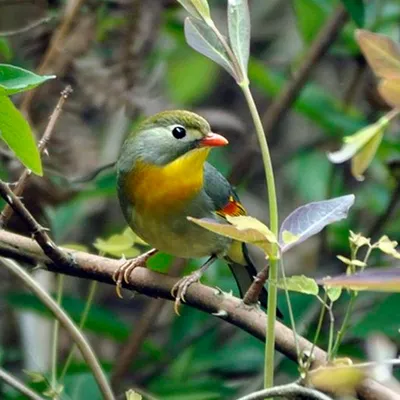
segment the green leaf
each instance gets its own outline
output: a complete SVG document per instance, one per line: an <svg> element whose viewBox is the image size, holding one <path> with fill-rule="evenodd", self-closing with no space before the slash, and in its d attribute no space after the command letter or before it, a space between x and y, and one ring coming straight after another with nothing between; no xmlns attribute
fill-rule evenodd
<svg viewBox="0 0 400 400"><path fill-rule="evenodd" d="M7 39L3 38L0 37L0 55L2 55L6 61L8 61L12 58L13 54L8 42Z"/></svg>
<svg viewBox="0 0 400 400"><path fill-rule="evenodd" d="M227 217L227 219L230 224L224 223L220 223L214 220L208 219L200 219L188 217L189 220L206 229L218 234L243 242L252 244L260 248L270 257L277 257L274 253L276 246L272 246L278 242L274 234L270 231L268 227L253 217L245 216L241 216L237 217Z"/></svg>
<svg viewBox="0 0 400 400"><path fill-rule="evenodd" d="M5 96L0 96L0 136L15 154L20 161L29 169L37 175L42 176L43 173L40 155L34 138L29 125L20 112L15 107L11 100Z"/></svg>
<svg viewBox="0 0 400 400"><path fill-rule="evenodd" d="M250 33L251 29L250 18L247 0L228 0L228 25L230 44L234 54L239 62L245 80L247 80L247 72L250 49Z"/></svg>
<svg viewBox="0 0 400 400"><path fill-rule="evenodd" d="M208 22L211 22L211 18L209 6L207 0L177 0L188 12L189 14L198 19L203 19Z"/></svg>
<svg viewBox="0 0 400 400"><path fill-rule="evenodd" d="M0 64L0 95L10 95L26 91L36 87L50 79L54 79L56 75L45 75L41 76L26 70L19 67L14 66L6 64Z"/></svg>
<svg viewBox="0 0 400 400"><path fill-rule="evenodd" d="M133 247L135 244L135 236L130 233L133 232L129 229L120 234L115 234L104 240L98 237L93 244L96 249L105 254L111 255L115 257L122 257L131 258L135 257L141 253L137 248Z"/></svg>
<svg viewBox="0 0 400 400"><path fill-rule="evenodd" d="M292 276L284 280L284 278L279 279L277 283L277 287L284 290L287 286L288 291L293 291L315 296L318 295L319 289L317 284L315 280L302 275L299 276Z"/></svg>
<svg viewBox="0 0 400 400"><path fill-rule="evenodd" d="M362 0L341 0L344 6L351 17L358 27L363 27L365 22L365 8L364 1Z"/></svg>
<svg viewBox="0 0 400 400"><path fill-rule="evenodd" d="M238 82L238 78L235 73L228 55L225 49L214 31L206 24L198 19L186 18L185 23L185 35L187 43L195 50L214 61L221 66Z"/></svg>
<svg viewBox="0 0 400 400"><path fill-rule="evenodd" d="M340 298L342 292L342 288L338 287L328 287L324 286L324 290L326 291L327 295L331 302L334 302Z"/></svg>

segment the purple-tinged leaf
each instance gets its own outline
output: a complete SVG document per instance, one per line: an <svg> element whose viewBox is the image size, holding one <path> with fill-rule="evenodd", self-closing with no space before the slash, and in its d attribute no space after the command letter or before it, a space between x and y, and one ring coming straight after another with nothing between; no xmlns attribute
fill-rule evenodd
<svg viewBox="0 0 400 400"><path fill-rule="evenodd" d="M400 268L369 268L361 272L350 275L343 274L335 277L316 280L318 283L324 285L331 287L340 287L353 289L359 291L363 290L391 292L400 292Z"/></svg>
<svg viewBox="0 0 400 400"><path fill-rule="evenodd" d="M290 248L303 242L310 237L320 232L325 226L343 219L347 217L348 211L353 204L355 199L354 195L347 195L338 198L310 203L300 207L294 211L286 218L282 224L279 235L279 241L282 253L286 251ZM296 240L285 241L284 239L289 236L288 231Z"/></svg>

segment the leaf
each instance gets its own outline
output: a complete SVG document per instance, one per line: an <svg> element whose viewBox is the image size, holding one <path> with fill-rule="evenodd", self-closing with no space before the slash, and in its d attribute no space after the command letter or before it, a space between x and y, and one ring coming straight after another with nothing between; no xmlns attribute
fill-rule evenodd
<svg viewBox="0 0 400 400"><path fill-rule="evenodd" d="M318 295L319 289L317 284L315 280L302 275L299 276L292 276L284 280L284 278L279 279L277 283L277 287L281 289L288 289L289 291L293 291L298 292L309 295L314 295L314 296ZM286 280L286 285L285 283Z"/></svg>
<svg viewBox="0 0 400 400"><path fill-rule="evenodd" d="M221 66L238 82L238 79L232 65L228 55L222 44L217 36L211 28L203 22L199 20L191 18L185 18L185 35L187 43L195 50L214 61Z"/></svg>
<svg viewBox="0 0 400 400"><path fill-rule="evenodd" d="M366 30L357 30L355 36L358 43L373 72L380 78L400 78L400 46L394 41L385 35L373 33Z"/></svg>
<svg viewBox="0 0 400 400"><path fill-rule="evenodd" d="M385 79L380 82L378 88L379 92L386 102L395 108L400 109L400 78L395 79Z"/></svg>
<svg viewBox="0 0 400 400"><path fill-rule="evenodd" d="M211 18L209 6L207 0L178 0L179 3L186 9L189 14L196 18L200 20L203 19L208 22L209 21L211 21Z"/></svg>
<svg viewBox="0 0 400 400"><path fill-rule="evenodd" d="M142 396L133 390L131 389L129 389L126 393L125 391L126 400L142 400Z"/></svg>
<svg viewBox="0 0 400 400"><path fill-rule="evenodd" d="M398 242L396 241L391 241L388 236L384 235L379 240L377 244L378 248L383 252L386 254L390 255L397 259L400 259L400 254L396 249Z"/></svg>
<svg viewBox="0 0 400 400"><path fill-rule="evenodd" d="M106 254L109 254L115 257L122 257L131 258L139 255L140 251L133 247L135 243L134 239L127 235L119 234L115 234L104 240L100 238L97 238L93 245L98 250Z"/></svg>
<svg viewBox="0 0 400 400"><path fill-rule="evenodd" d="M313 202L298 208L291 213L283 222L280 229L279 242L282 248L282 252L286 251L295 245L297 245L303 242L310 237L320 232L327 225L338 221L347 217L348 210L353 204L355 199L354 195L347 195L341 197L317 202ZM283 240L283 232L287 231L294 235L298 236L298 240L296 242L286 243Z"/></svg>
<svg viewBox="0 0 400 400"><path fill-rule="evenodd" d="M381 128L357 153L351 160L351 170L352 174L358 181L362 181L365 179L363 174L369 166L373 159L382 141L383 136L386 128Z"/></svg>
<svg viewBox="0 0 400 400"><path fill-rule="evenodd" d="M342 366L324 366L313 370L308 373L306 379L308 383L313 387L324 392L329 392L337 394L350 394L354 392L355 388L365 377L365 372L364 370L353 365L344 365Z"/></svg>
<svg viewBox="0 0 400 400"><path fill-rule="evenodd" d="M29 169L36 174L40 176L43 174L40 156L37 146L29 125L8 97L4 96L0 96L0 136L15 154L20 161Z"/></svg>
<svg viewBox="0 0 400 400"><path fill-rule="evenodd" d="M4 59L8 61L9 60L13 57L13 54L8 42L7 39L3 38L0 37L0 56L1 54L4 58Z"/></svg>
<svg viewBox="0 0 400 400"><path fill-rule="evenodd" d="M243 79L247 80L247 73L250 49L250 33L251 29L249 9L247 0L228 0L228 27L230 44L234 54L239 62L245 78Z"/></svg>
<svg viewBox="0 0 400 400"><path fill-rule="evenodd" d="M268 227L256 219L248 216L230 217L228 215L227 219L230 224L224 223L220 223L214 220L208 219L199 219L191 217L188 217L189 220L206 229L218 234L246 243L250 243L259 247L269 256L273 258L275 246L272 245L278 243L275 237Z"/></svg>
<svg viewBox="0 0 400 400"><path fill-rule="evenodd" d="M285 229L282 233L282 240L285 245L288 245L296 242L300 237L299 235L295 235L292 233L286 230Z"/></svg>
<svg viewBox="0 0 400 400"><path fill-rule="evenodd" d="M338 287L328 287L324 286L324 290L326 291L327 295L331 302L334 302L340 298L342 292L342 288Z"/></svg>
<svg viewBox="0 0 400 400"><path fill-rule="evenodd" d="M347 11L353 20L357 25L360 28L364 26L365 20L365 10L364 1L362 0L341 0Z"/></svg>
<svg viewBox="0 0 400 400"><path fill-rule="evenodd" d="M6 64L0 64L0 95L10 95L26 91L36 87L50 79L54 79L56 75L45 75L41 76L21 68L14 66Z"/></svg>
<svg viewBox="0 0 400 400"><path fill-rule="evenodd" d="M364 290L390 292L400 292L400 268L369 268L361 272L351 275L343 274L335 277L322 279L317 281L319 283L331 287L340 287L347 288L359 291Z"/></svg>

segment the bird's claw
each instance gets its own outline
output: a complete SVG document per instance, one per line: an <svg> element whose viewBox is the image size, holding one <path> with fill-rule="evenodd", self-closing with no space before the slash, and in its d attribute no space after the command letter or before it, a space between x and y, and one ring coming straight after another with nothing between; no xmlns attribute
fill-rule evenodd
<svg viewBox="0 0 400 400"><path fill-rule="evenodd" d="M112 278L116 285L116 293L119 298L123 298L121 291L123 283L130 284L130 276L134 269L139 266L146 266L146 263L149 258L156 253L157 249L153 249L133 259L125 260L121 266L114 271Z"/></svg>
<svg viewBox="0 0 400 400"><path fill-rule="evenodd" d="M173 298L175 296L174 310L176 314L180 316L179 308L182 302L186 302L186 298L185 298L188 288L194 283L198 282L202 274L198 272L200 271L196 271L191 274L179 280L173 287L170 292Z"/></svg>

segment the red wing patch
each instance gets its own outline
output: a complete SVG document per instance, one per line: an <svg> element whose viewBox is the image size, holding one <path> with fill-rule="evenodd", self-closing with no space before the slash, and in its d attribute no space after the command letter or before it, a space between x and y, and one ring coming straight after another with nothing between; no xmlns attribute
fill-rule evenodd
<svg viewBox="0 0 400 400"><path fill-rule="evenodd" d="M233 197L234 196L230 196L227 204L220 210L216 211L217 214L225 218L225 216L229 215L230 216L236 216L247 215L246 211L240 202L236 201Z"/></svg>

